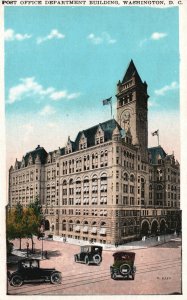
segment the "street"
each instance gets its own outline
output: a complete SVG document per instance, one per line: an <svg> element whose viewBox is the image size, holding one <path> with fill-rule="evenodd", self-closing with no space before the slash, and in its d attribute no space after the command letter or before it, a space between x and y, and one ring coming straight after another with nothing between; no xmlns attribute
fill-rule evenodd
<svg viewBox="0 0 187 300"><path fill-rule="evenodd" d="M53 267L62 272L62 283L58 285L53 285L49 283L30 283L24 284L20 287L15 287L8 285L8 289L7 293L10 295L94 295L155 295L163 295L177 293L181 293L181 240L176 238L171 241L164 244L149 248L132 250L136 253L135 264L137 271L136 270L135 280L113 280L110 276L110 266L113 262L113 258L112 254L120 249L103 251L103 260L100 266L82 264L74 262L74 254L79 253L80 247L76 245L54 241L43 240L44 247L44 251L47 251L49 259L41 260L41 267ZM35 239L35 249L39 251L43 241ZM14 241L15 248L19 248L19 240ZM11 266L7 269L11 271L16 269ZM24 249L26 240L21 241Z"/></svg>

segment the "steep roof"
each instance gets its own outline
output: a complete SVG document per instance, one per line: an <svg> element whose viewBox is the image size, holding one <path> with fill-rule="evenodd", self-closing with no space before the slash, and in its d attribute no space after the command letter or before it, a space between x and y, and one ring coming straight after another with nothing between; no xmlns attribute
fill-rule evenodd
<svg viewBox="0 0 187 300"><path fill-rule="evenodd" d="M34 163L37 156L38 155L42 164L45 163L46 159L46 158L48 154L44 148L39 146L40 145L38 145L35 150L29 152L28 151L24 157L25 163L27 166L28 162L30 156L30 154L33 160Z"/></svg>
<svg viewBox="0 0 187 300"><path fill-rule="evenodd" d="M117 126L121 132L121 128L119 124L113 119L111 119L107 121L106 122L100 123L92 127L85 130L79 132L75 140L75 151L79 149L79 143L82 133L84 133L84 134L87 139L87 147L90 147L95 145L95 135L100 125L101 128L104 132L104 138L105 142L111 140L113 131L116 127Z"/></svg>
<svg viewBox="0 0 187 300"><path fill-rule="evenodd" d="M160 155L161 159L164 159L166 156L167 155L163 148L160 146L156 146L158 147L154 147L148 148L148 151L151 157L150 157L152 165L153 164L157 164L158 155L159 157Z"/></svg>
<svg viewBox="0 0 187 300"><path fill-rule="evenodd" d="M72 148L73 152L80 150L79 147L79 142L81 138L82 134L84 134L84 135L87 140L87 148L88 148L95 145L95 136L99 127L100 128L102 129L104 133L104 141L106 142L113 139L112 138L112 137L114 129L118 129L121 135L121 137L124 137L125 133L120 126L114 119L110 119L110 120L98 124L85 130L79 132L75 140L76 141L71 141L72 145ZM38 145L35 150L27 152L25 156L23 158L25 161L25 166L27 166L29 161L30 156L32 157L33 163L35 163L36 157L39 156L41 163L44 164L46 163L48 155L52 155L58 151L60 152L60 155L65 155L65 147L61 148L57 150L51 151L47 153L46 150ZM21 166L21 162L17 161L18 167L19 169Z"/></svg>
<svg viewBox="0 0 187 300"><path fill-rule="evenodd" d="M138 79L141 83L142 81L139 75L134 63L132 59L131 60L126 70L125 74L123 78L122 83L124 83L128 81L134 76L136 76L137 80Z"/></svg>

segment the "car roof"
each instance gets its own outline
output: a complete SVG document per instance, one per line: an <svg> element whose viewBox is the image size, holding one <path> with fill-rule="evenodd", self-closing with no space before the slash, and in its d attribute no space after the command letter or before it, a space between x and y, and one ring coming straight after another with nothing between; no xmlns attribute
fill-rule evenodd
<svg viewBox="0 0 187 300"><path fill-rule="evenodd" d="M91 247L104 248L102 246L94 245L83 245L80 247Z"/></svg>
<svg viewBox="0 0 187 300"><path fill-rule="evenodd" d="M116 256L128 255L134 257L135 257L135 253L133 252L131 252L120 251L113 253L114 258Z"/></svg>
<svg viewBox="0 0 187 300"><path fill-rule="evenodd" d="M25 258L18 261L20 262L33 261L38 261L39 263L40 260L36 258L37 259L33 258L35 259L29 258Z"/></svg>

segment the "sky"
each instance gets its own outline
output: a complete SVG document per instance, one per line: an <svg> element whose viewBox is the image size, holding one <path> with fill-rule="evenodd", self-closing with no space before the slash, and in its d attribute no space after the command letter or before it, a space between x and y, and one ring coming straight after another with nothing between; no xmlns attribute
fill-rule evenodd
<svg viewBox="0 0 187 300"><path fill-rule="evenodd" d="M179 20L177 7L164 9L144 7L30 7L5 7L5 34L5 86L7 166L14 164L16 157L19 161L29 151L33 150L39 145L44 147L48 152L65 146L69 135L73 141L79 131L110 119L110 106L102 106L102 100L112 96L114 118L116 114L116 84L123 76L130 61L132 58L142 79L147 82L149 98L148 126L149 147L157 146L157 137L150 134L159 128L160 138L160 144L169 155L174 151L176 158L180 161L179 115Z"/></svg>

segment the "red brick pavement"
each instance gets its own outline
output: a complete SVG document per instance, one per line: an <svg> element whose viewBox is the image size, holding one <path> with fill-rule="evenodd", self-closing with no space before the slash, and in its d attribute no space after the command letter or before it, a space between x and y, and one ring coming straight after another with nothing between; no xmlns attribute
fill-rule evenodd
<svg viewBox="0 0 187 300"><path fill-rule="evenodd" d="M181 246L179 241L173 241L156 247L144 249L134 250L136 254L135 264L137 268L136 276L134 281L128 280L117 280L115 281L110 278L110 272L109 268L113 261L112 255L113 251L103 251L103 260L100 266L89 265L89 266L74 262L74 254L79 252L79 246L60 242L43 240L44 250L48 252L49 259L41 261L41 267L53 267L62 272L62 283L59 285L53 285L49 283L45 283L25 284L18 288L8 285L8 294L15 295L40 295L44 294L49 295L124 295L136 295L140 294L159 295L177 293L181 293ZM37 252L40 251L42 245L42 241L34 240ZM15 240L14 243L17 249L19 246L19 241ZM26 248L26 240L22 241L23 248Z"/></svg>

